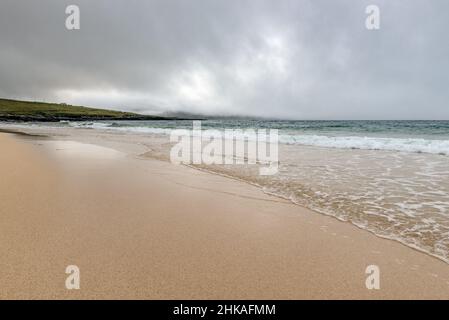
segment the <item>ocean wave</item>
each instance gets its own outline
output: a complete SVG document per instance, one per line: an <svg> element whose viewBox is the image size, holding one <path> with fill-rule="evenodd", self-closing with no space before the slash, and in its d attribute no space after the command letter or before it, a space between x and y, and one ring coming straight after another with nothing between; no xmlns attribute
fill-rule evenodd
<svg viewBox="0 0 449 320"><path fill-rule="evenodd" d="M395 151L418 153L427 153L445 155L449 155L449 140L436 140L417 138L391 138L369 137L347 136L333 137L318 135L280 135L280 143L332 148L347 149L380 150Z"/></svg>
<svg viewBox="0 0 449 320"><path fill-rule="evenodd" d="M374 137L350 136L334 136L302 134L286 134L281 131L279 137L279 143L312 146L330 148L347 149L380 150L419 153L425 153L445 155L449 155L449 140L442 140L418 138ZM166 128L142 126L128 126L99 122L69 122L70 127L82 128L103 129L133 133L148 134L162 134L169 135L175 128ZM255 141L257 137L256 133L247 135L236 136L237 139L245 139L245 137L251 141ZM245 130L248 128L241 128Z"/></svg>

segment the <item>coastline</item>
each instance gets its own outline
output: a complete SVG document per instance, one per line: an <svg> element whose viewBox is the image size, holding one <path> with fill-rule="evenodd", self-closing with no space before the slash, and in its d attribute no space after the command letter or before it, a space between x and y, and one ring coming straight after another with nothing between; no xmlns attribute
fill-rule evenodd
<svg viewBox="0 0 449 320"><path fill-rule="evenodd" d="M449 297L449 267L446 263L394 241L383 239L350 224L317 213L264 193L257 188L236 180L152 159L136 158L141 151L138 145L124 153L124 146L111 143L104 147L112 148L110 152L96 152L94 141L89 147L55 138L48 143L39 139L25 140L7 133L0 133L2 179L1 188L4 219L1 225L3 247L0 298L118 298L157 299L343 299L393 299L431 298L442 299ZM79 265L81 272L81 290L65 290L65 267L70 264ZM379 265L381 273L381 290L367 290L365 286L365 268L371 264Z"/></svg>

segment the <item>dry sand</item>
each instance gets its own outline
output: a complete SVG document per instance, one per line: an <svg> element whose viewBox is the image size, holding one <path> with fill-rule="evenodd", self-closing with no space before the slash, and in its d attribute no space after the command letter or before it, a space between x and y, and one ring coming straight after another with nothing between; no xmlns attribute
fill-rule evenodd
<svg viewBox="0 0 449 320"><path fill-rule="evenodd" d="M36 299L122 298L153 299L332 299L449 298L449 265L441 261L396 242L379 238L350 224L316 213L263 193L259 189L241 182L160 161L139 159L108 149L74 143L27 139L2 133L0 140L0 298ZM65 267L72 264L77 265L81 273L81 290L65 289ZM365 268L372 264L380 266L381 275L380 290L368 290L365 286Z"/></svg>

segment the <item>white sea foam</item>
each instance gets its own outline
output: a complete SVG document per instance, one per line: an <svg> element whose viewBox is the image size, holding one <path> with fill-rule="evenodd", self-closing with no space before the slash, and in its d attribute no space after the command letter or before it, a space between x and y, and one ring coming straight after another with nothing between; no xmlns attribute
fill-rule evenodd
<svg viewBox="0 0 449 320"><path fill-rule="evenodd" d="M132 133L164 134L169 135L172 129L166 128L150 127L140 126L114 126L113 124L101 122L69 122L69 127L80 128L87 128L105 130L128 132Z"/></svg>
<svg viewBox="0 0 449 320"><path fill-rule="evenodd" d="M418 153L425 153L449 155L449 140L437 140L414 138L391 138L369 137L348 136L344 137L331 137L319 135L281 135L280 140L281 143L292 144L297 144L313 146L333 148L352 149L379 150L398 151Z"/></svg>
<svg viewBox="0 0 449 320"><path fill-rule="evenodd" d="M372 137L350 136L341 136L333 137L322 135L281 134L279 140L280 143L289 144L293 144L331 148L348 149L381 150L421 153L429 153L434 154L449 155L449 140L437 140L418 138L394 138ZM133 126L127 127L115 127L108 124L107 123L71 123L71 126L98 129L104 129L134 133L163 134L170 134L172 129L168 128L148 127ZM241 135L241 139L257 140L257 135Z"/></svg>
<svg viewBox="0 0 449 320"><path fill-rule="evenodd" d="M319 147L343 149L380 150L405 152L414 153L424 153L445 155L449 155L449 140L444 140L417 138L379 137L351 136L333 136L291 133L286 133L281 131L279 137L279 142L283 144L312 146ZM103 122L64 122L62 123L75 128L84 128L125 132L143 134L158 134L169 135L174 128L167 128L143 126L114 126L114 124ZM247 139L254 142L258 139L257 135L245 134L246 135L236 136L237 139ZM29 127L31 124L21 125L15 125L15 127ZM41 124L34 124L31 126L44 126Z"/></svg>

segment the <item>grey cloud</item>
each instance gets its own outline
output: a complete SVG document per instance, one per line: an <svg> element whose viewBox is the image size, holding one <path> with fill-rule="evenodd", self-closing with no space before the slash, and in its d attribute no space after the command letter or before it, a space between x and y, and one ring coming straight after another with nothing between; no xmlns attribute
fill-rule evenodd
<svg viewBox="0 0 449 320"><path fill-rule="evenodd" d="M236 114L301 119L449 119L447 83L449 79L449 44L445 33L449 26L449 3L444 0L419 1L405 0L392 1L380 0L291 0L275 1L251 0L235 1L213 0L154 0L150 1L124 0L82 0L76 1L44 0L37 1L1 0L0 5L0 96L4 97L66 102L150 112L170 110L193 112ZM365 6L376 3L381 9L381 30L368 32L365 27ZM65 7L75 3L81 8L81 30L68 32L65 28Z"/></svg>

